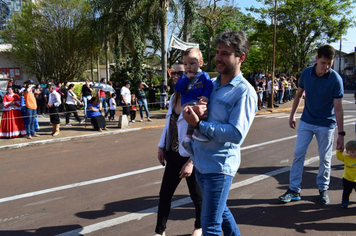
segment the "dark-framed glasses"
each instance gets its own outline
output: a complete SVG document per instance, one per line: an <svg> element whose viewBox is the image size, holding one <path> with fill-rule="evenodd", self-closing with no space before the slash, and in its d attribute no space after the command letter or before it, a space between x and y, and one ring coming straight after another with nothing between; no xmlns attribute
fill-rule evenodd
<svg viewBox="0 0 356 236"><path fill-rule="evenodd" d="M172 72L171 73L172 77L176 76L176 75L180 77L181 76L182 76L184 71L174 71Z"/></svg>

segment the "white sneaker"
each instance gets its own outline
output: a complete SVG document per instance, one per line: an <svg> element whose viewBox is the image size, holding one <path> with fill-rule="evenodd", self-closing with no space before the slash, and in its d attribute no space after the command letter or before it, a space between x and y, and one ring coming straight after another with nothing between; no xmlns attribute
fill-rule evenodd
<svg viewBox="0 0 356 236"><path fill-rule="evenodd" d="M68 123L64 126L72 126L72 124L70 123Z"/></svg>
<svg viewBox="0 0 356 236"><path fill-rule="evenodd" d="M135 120L130 121L133 123L135 123Z"/></svg>

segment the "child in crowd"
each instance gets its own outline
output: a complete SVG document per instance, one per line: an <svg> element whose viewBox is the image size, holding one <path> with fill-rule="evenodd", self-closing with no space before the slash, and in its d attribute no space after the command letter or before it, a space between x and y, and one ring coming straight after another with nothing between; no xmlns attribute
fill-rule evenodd
<svg viewBox="0 0 356 236"><path fill-rule="evenodd" d="M344 154L339 150L338 149L336 155L338 160L344 162L343 186L343 191L341 207L343 208L347 208L349 204L349 196L354 188L356 192L356 140L350 140L346 145L346 155Z"/></svg>
<svg viewBox="0 0 356 236"><path fill-rule="evenodd" d="M134 123L135 121L136 113L137 107L136 109L137 104L136 102L136 98L134 94L132 94L131 97L131 102L132 106L130 108L130 120L131 120L130 122ZM136 107L135 105L136 103Z"/></svg>
<svg viewBox="0 0 356 236"><path fill-rule="evenodd" d="M112 120L114 120L112 121L116 120L115 118L116 104L117 106L116 101L116 95L117 94L113 93L112 92L111 97L109 101L110 107L110 114L108 119L110 120L108 121Z"/></svg>
<svg viewBox="0 0 356 236"><path fill-rule="evenodd" d="M183 62L185 71L182 76L177 82L174 87L176 92L181 93L181 98L182 112L185 106L190 105L195 105L201 100L207 103L209 98L212 91L213 85L209 75L205 72L199 68L203 65L203 61L201 51L197 48L190 48L183 52ZM208 137L200 133L192 126L188 125L186 137L180 144L186 151L189 155L193 155L193 151L191 147L191 139L193 138L199 141L209 141Z"/></svg>

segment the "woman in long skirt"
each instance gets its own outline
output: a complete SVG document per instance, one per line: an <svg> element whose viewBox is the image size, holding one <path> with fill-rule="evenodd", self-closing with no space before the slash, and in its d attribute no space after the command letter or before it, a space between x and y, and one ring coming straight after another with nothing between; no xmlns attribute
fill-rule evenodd
<svg viewBox="0 0 356 236"><path fill-rule="evenodd" d="M20 99L19 95L14 93L12 87L8 87L7 91L9 92L4 96L3 103L3 113L1 121L0 130L0 138L13 138L22 136L26 136L26 131L22 115L20 109Z"/></svg>

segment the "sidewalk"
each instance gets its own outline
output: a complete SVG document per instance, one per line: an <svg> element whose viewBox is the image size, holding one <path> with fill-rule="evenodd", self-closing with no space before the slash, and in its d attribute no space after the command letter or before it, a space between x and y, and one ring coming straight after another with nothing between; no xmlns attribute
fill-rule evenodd
<svg viewBox="0 0 356 236"><path fill-rule="evenodd" d="M40 130L36 133L40 137L34 137L30 140L25 137L10 139L0 139L0 151L8 149L19 148L27 146L38 145L49 143L67 141L73 139L115 134L143 130L141 129L158 128L163 128L166 122L165 115L166 117L166 111L156 110L158 111L150 111L150 116L153 122L139 122L140 118L139 112L137 112L136 118L136 122L131 124L128 129L118 129L118 121L111 121L107 121L107 125L108 131L99 132L94 130L90 122L86 122L86 128L84 123L79 125L79 122L75 121L73 116L71 116L71 122L73 126L65 126L65 116L62 114L60 118L61 122L60 134L54 138L51 134L52 130L52 126L49 121L49 116L39 117L38 120L40 126ZM291 111L293 100L284 104L280 104L278 108L269 108L258 111L256 115L268 114L270 113ZM116 112L116 119L118 120L118 116L122 113L120 108ZM83 117L83 111L78 111L79 116ZM304 105L304 99L299 108L302 109Z"/></svg>

